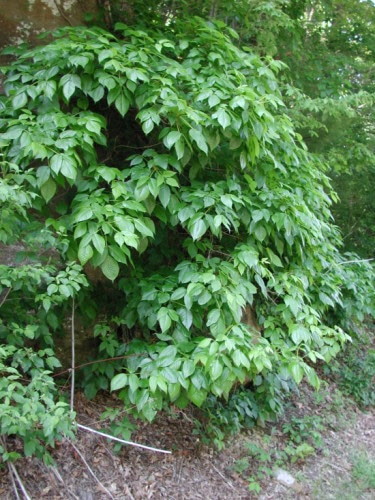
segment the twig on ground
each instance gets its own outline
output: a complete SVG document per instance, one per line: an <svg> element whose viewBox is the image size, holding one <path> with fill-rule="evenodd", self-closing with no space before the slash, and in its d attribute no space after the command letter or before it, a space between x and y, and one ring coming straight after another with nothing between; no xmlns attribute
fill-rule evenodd
<svg viewBox="0 0 375 500"><path fill-rule="evenodd" d="M211 464L213 468L227 484L233 489L235 489L235 488L231 482L226 478L214 464Z"/></svg>
<svg viewBox="0 0 375 500"><path fill-rule="evenodd" d="M88 427L81 424L77 423L77 427L83 430L85 430L104 437L108 439L112 440L125 444L156 452L167 454L171 454L173 452L166 450L164 450L144 445L129 441L123 440L121 439L104 433Z"/></svg>
<svg viewBox="0 0 375 500"><path fill-rule="evenodd" d="M31 500L31 498L27 492L27 491L17 471L17 470L12 462L7 461L7 464L10 472L11 471L12 472L11 477L12 478L16 480L26 500ZM5 451L7 451L5 440L4 438L0 438L0 441ZM16 495L18 499L19 497L18 492ZM17 492L16 488L14 492Z"/></svg>
<svg viewBox="0 0 375 500"><path fill-rule="evenodd" d="M52 466L50 467L53 473L58 480L61 484L64 484L64 481L60 474L58 470L55 466Z"/></svg>
<svg viewBox="0 0 375 500"><path fill-rule="evenodd" d="M324 462L324 466L325 465L329 467L333 468L341 472L343 472L347 474L348 472L348 470L346 470L332 463L328 462Z"/></svg>
<svg viewBox="0 0 375 500"><path fill-rule="evenodd" d="M72 413L74 409L74 401L75 379L75 323L74 325L75 320L74 313L75 305L74 296L72 299L72 303L71 326L71 386L70 405L70 409Z"/></svg>
<svg viewBox="0 0 375 500"><path fill-rule="evenodd" d="M87 462L85 458L81 452L72 442L68 440L69 443L79 456L84 464L91 475L107 495L114 500L115 500L113 496L110 491L106 488L95 474L94 472Z"/></svg>
<svg viewBox="0 0 375 500"><path fill-rule="evenodd" d="M20 500L20 496L19 496L13 473L10 467L9 463L7 463L8 467L9 474L12 484L14 493L17 500Z"/></svg>
<svg viewBox="0 0 375 500"><path fill-rule="evenodd" d="M31 498L28 493L15 467L12 463L8 463L11 468L14 476L18 483L23 494L26 499L27 500L31 500Z"/></svg>

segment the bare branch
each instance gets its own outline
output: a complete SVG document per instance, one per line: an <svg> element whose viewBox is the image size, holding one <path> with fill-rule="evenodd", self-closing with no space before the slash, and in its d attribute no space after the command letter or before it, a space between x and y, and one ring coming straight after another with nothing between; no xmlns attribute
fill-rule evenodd
<svg viewBox="0 0 375 500"><path fill-rule="evenodd" d="M368 259L363 259L351 260L340 262L337 264L342 265L354 263L369 262L375 260L375 258L370 258Z"/></svg>
<svg viewBox="0 0 375 500"><path fill-rule="evenodd" d="M169 451L160 449L144 445L129 441L123 440L121 439L104 433L83 425L78 423L77 422L77 427L81 429L85 430L104 437L108 439L116 441L125 444L156 452L167 454L171 454L173 452Z"/></svg>
<svg viewBox="0 0 375 500"><path fill-rule="evenodd" d="M11 288L6 288L4 293L3 291L0 297L0 308L3 305L7 298L11 290Z"/></svg>
<svg viewBox="0 0 375 500"><path fill-rule="evenodd" d="M79 369L83 367L98 363L106 362L111 361L130 358L131 357L146 355L146 354L147 353L144 352L140 353L136 353L108 358L103 359L95 360L78 365L74 367L75 370ZM72 371L72 368L67 368L69 369L64 370L53 375L53 377L57 377L64 374Z"/></svg>

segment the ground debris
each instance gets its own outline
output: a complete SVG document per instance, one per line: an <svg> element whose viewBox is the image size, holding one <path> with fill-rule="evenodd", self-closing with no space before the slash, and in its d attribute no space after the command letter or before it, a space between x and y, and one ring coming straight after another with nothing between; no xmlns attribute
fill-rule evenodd
<svg viewBox="0 0 375 500"><path fill-rule="evenodd" d="M162 455L126 446L116 455L113 450L113 444L103 437L80 431L74 444L83 454L89 466L108 493L95 480L67 440L61 443L51 452L56 462L55 468L48 468L33 458L26 458L17 463L18 470L31 496L43 500L102 500L110 498L109 494L117 500L165 499L176 500L267 499L304 499L327 498L337 498L337 494L344 491L353 467L352 454L357 450L367 450L375 458L375 410L365 413L351 409L343 417L347 425L339 425L333 419L331 428L324 434L324 450L299 463L291 464L287 471L276 465L272 473L261 483L262 489L259 493L249 491L249 481L235 471L235 464L242 457L248 443L261 443L266 435L272 449L279 449L284 443L283 422L262 429L255 428L229 440L226 448L220 452L204 445L194 432L194 409L182 412L178 411L160 415L153 424L140 423L131 439L137 442L172 450L172 455ZM77 396L77 418L86 425L100 429L100 416L105 407L116 404L110 396L90 401ZM289 406L298 418L320 412L312 402L314 397L306 387L303 405L299 400ZM7 471L4 467L0 472L0 497L5 500L14 498ZM374 498L365 491L361 498ZM286 414L284 422L290 418L292 414Z"/></svg>

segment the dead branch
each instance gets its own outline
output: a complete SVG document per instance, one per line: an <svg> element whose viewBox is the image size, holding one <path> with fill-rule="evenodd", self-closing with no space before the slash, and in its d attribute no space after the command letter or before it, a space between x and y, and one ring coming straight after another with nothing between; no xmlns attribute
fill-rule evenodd
<svg viewBox="0 0 375 500"><path fill-rule="evenodd" d="M226 478L214 464L211 464L213 468L225 482L228 485L233 489L235 489L235 488L231 482Z"/></svg>
<svg viewBox="0 0 375 500"><path fill-rule="evenodd" d="M64 20L71 26L73 26L73 25L70 19L68 18L63 9L59 4L57 0L54 0L54 3L59 13Z"/></svg>
<svg viewBox="0 0 375 500"><path fill-rule="evenodd" d="M94 364L99 363L113 361L122 359L126 359L132 357L139 356L147 354L145 352L143 353L135 353L127 355L119 356L108 358L96 360L88 362L75 366L74 365L74 370L80 369L80 368ZM72 368L67 368L69 369L64 370L53 375L53 377L57 377L64 374L72 371Z"/></svg>
<svg viewBox="0 0 375 500"><path fill-rule="evenodd" d="M171 454L173 452L169 451L160 449L144 445L129 441L124 440L104 433L83 425L78 423L77 422L77 427L83 430L105 437L105 438L125 444L156 452L167 454Z"/></svg>
<svg viewBox="0 0 375 500"><path fill-rule="evenodd" d="M3 305L9 294L11 290L11 288L6 288L4 292L3 291L0 297L0 308Z"/></svg>

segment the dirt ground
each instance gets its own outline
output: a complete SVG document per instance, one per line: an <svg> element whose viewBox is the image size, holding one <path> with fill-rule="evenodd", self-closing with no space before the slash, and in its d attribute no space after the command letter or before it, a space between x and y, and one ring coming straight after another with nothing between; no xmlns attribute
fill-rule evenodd
<svg viewBox="0 0 375 500"><path fill-rule="evenodd" d="M193 411L176 410L161 416L152 424L140 424L132 437L133 441L172 451L170 455L151 452L128 446L123 448L118 455L114 453L110 442L106 439L88 432L80 430L73 445L68 441L60 443L52 453L57 464L50 469L37 459L24 459L15 463L18 473L31 499L68 499L91 500L111 498L116 499L206 499L323 499L337 498L344 499L375 499L375 490L360 486L353 477L352 472L356 457L365 456L375 462L375 410L365 413L342 401L337 402L331 392L327 392L318 403L311 389L305 388L293 398L284 417L278 423L262 428L256 427L229 440L225 449L220 452L201 443L194 431ZM283 486L271 472L261 483L262 490L258 493L249 492L249 479L236 471L236 464L245 454L246 444L267 442L269 452L286 444L282 425L292 417L302 419L304 415L313 415L327 424L322 436L323 442L315 454L293 464L288 464L284 467L296 480L292 487ZM77 422L95 428L100 428L100 418L104 405L116 406L117 400L110 398L88 402L78 394L76 404ZM0 470L0 499L17 499L7 468L4 464ZM17 443L8 442L8 446L17 447Z"/></svg>

